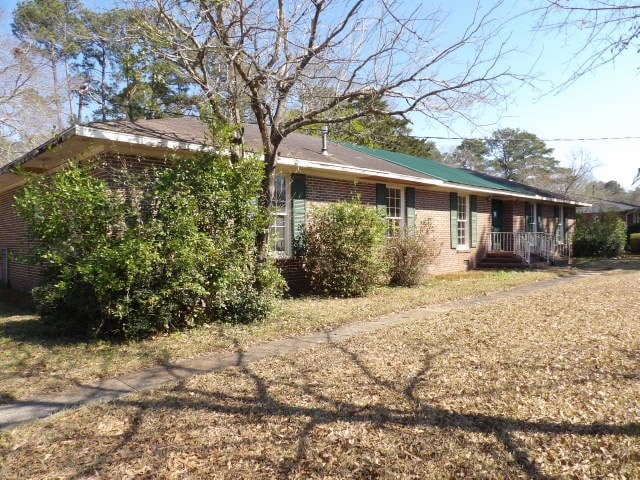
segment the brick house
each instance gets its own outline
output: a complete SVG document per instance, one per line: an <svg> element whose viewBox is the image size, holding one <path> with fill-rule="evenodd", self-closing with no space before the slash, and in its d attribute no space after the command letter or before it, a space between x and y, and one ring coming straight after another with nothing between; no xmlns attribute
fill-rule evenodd
<svg viewBox="0 0 640 480"><path fill-rule="evenodd" d="M390 225L409 227L429 219L434 227L433 233L441 251L429 270L434 274L462 271L508 256L529 264L539 259L547 262L570 256L569 241L578 203L563 196L517 183L403 154L329 141L324 152L321 138L295 133L286 138L279 150L272 230L275 235L274 254L294 290L302 285L301 262L293 250L294 238L315 207L359 196L363 203L383 209ZM25 225L17 217L12 205L15 194L20 190L24 179L12 170L18 166L27 171L39 174L52 174L68 161L81 162L97 158L102 166L96 174L108 180L111 169L127 164L130 169L176 161L202 149L207 137L207 127L194 117L133 122L119 121L72 127L58 136L0 169L0 285L26 290L39 282L38 268L20 264L12 253L24 252L29 245L29 236ZM261 149L256 126L248 125L245 131L245 140L249 148Z"/></svg>

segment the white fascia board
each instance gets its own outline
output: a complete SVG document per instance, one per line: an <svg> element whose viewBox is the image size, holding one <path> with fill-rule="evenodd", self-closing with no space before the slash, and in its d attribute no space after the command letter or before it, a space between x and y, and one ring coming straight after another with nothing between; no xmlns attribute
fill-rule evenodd
<svg viewBox="0 0 640 480"><path fill-rule="evenodd" d="M276 162L276 166L289 166L298 168L346 173L357 175L362 175L378 177L391 180L401 181L424 184L426 185L443 186L444 184L443 180L425 178L391 173L386 171L341 165L325 162L320 162L279 156Z"/></svg>
<svg viewBox="0 0 640 480"><path fill-rule="evenodd" d="M488 188L470 186L445 182L444 186L457 190L491 194L492 195L498 195L524 199L528 200L552 202L552 203L565 204L579 206L590 206L592 205L572 200L565 200L557 198L538 195L531 195L520 193L504 190L486 189Z"/></svg>
<svg viewBox="0 0 640 480"><path fill-rule="evenodd" d="M88 138L140 145L157 148L162 148L178 150L205 151L208 147L202 144L163 139L141 135L131 134L107 130L84 126L76 126L75 131L76 135Z"/></svg>
<svg viewBox="0 0 640 480"><path fill-rule="evenodd" d="M431 179L391 173L386 171L339 165L326 162L320 162L279 156L276 163L279 166L289 166L293 167L353 174L360 175L374 176L395 181L402 181L448 188L453 190L457 190L513 197L539 201L547 201L557 203L569 204L579 206L589 206L580 202L570 201L536 195L531 195L521 194L505 190L500 190L456 184L437 179Z"/></svg>

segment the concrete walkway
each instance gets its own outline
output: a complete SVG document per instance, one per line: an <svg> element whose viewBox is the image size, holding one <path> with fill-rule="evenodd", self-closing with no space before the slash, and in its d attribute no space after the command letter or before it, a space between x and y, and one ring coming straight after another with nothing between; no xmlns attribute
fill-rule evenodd
<svg viewBox="0 0 640 480"><path fill-rule="evenodd" d="M348 323L326 331L312 333L295 337L259 343L239 352L216 352L191 359L177 361L93 383L78 386L63 392L0 405L0 429L13 427L19 424L46 417L63 410L77 407L85 404L109 401L127 394L156 388L197 375L239 366L244 366L267 357L301 351L327 344L343 341L355 336L365 334L415 321L433 315L439 315L458 309L487 304L503 299L523 296L543 289L555 287L595 273L583 272L575 275L533 283L501 292L493 292L482 296L472 297L450 302L422 307L402 312L388 314L375 319Z"/></svg>

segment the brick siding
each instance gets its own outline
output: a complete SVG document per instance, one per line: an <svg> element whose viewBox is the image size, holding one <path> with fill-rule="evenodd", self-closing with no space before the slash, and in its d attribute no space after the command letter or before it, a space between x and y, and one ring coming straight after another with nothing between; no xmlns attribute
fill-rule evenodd
<svg viewBox="0 0 640 480"><path fill-rule="evenodd" d="M0 194L0 217L1 221L0 230L0 286L5 286L24 291L29 290L40 283L42 279L39 268L25 264L16 257L27 253L32 244L30 241L26 224L19 218L13 206L15 196L22 190L18 188ZM8 262L5 261L5 254L8 250ZM5 272L5 266L8 266L8 272Z"/></svg>
<svg viewBox="0 0 640 480"><path fill-rule="evenodd" d="M426 188L416 187L416 224L429 220L433 226L433 236L440 252L429 268L430 274L452 273L474 268L479 260L486 254L491 228L491 199L487 196L477 195L478 247L464 250L451 248L449 192L436 191ZM306 176L307 215L312 214L313 208L334 202L359 197L365 205L376 206L376 190L374 182L357 182ZM13 254L24 254L30 245L26 226L17 216L13 207L14 197L19 188L0 194L0 217L2 224L0 230L0 286L7 280L3 278L3 249L8 249ZM126 164L133 173L153 166L161 166L167 163L163 160L107 154L100 158L95 171L97 177L106 179L113 185L113 170ZM42 281L38 268L22 264L14 258L10 258L8 277L10 287L22 290L28 290ZM291 293L299 293L309 288L300 257L276 260L288 282ZM519 200L504 200L504 231L524 231L524 202ZM541 205L546 231L553 232L554 212L553 205ZM575 223L575 207L565 207L565 218L572 231Z"/></svg>

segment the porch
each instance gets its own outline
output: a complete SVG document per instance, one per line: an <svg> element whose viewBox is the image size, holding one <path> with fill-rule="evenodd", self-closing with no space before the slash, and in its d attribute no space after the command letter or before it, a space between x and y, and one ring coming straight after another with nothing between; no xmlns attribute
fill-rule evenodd
<svg viewBox="0 0 640 480"><path fill-rule="evenodd" d="M571 246L570 242L559 241L556 235L539 232L491 232L487 243L488 249L485 257L480 261L478 266L482 268L498 268L537 267L551 265L571 264Z"/></svg>

